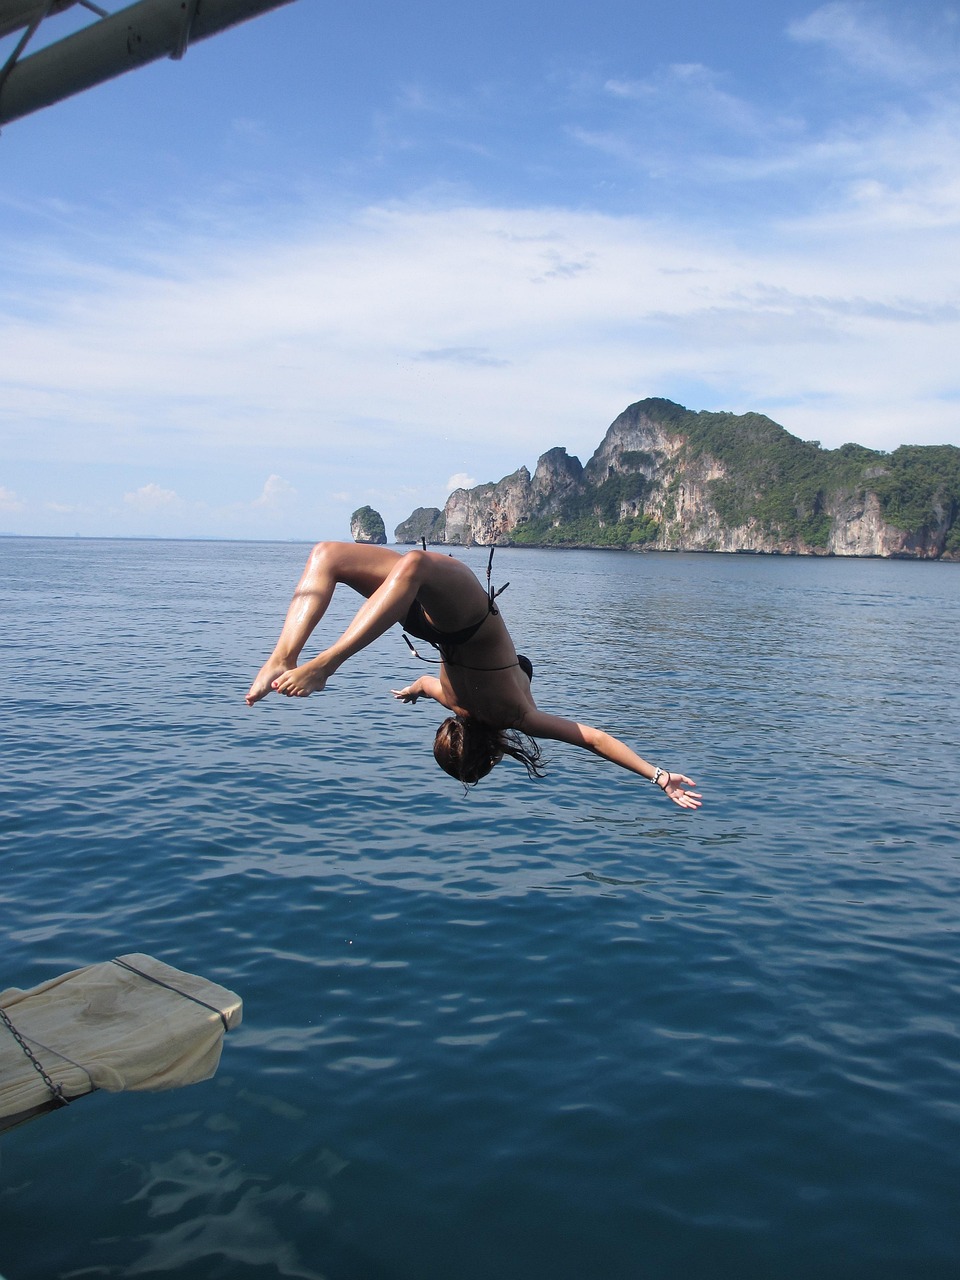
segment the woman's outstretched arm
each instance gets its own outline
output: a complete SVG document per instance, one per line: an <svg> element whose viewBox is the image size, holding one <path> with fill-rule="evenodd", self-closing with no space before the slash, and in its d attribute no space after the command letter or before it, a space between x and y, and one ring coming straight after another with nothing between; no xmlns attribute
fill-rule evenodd
<svg viewBox="0 0 960 1280"><path fill-rule="evenodd" d="M656 778L657 784L674 803L683 808L696 809L703 803L700 794L690 789L696 785L693 780L685 775L658 769L640 756L620 740L602 730L537 710L526 713L516 727L533 737L559 741L583 748L650 781Z"/></svg>

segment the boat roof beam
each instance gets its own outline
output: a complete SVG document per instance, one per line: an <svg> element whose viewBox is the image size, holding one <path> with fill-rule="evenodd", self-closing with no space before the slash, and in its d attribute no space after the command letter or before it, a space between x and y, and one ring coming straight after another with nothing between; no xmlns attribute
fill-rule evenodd
<svg viewBox="0 0 960 1280"><path fill-rule="evenodd" d="M164 57L181 59L189 45L293 0L202 0L143 0L110 14L90 0L78 0L82 7L97 15L96 20L70 35L49 44L25 58L21 55L43 20L70 7L76 0L0 0L0 36L25 27L24 34L0 71L0 126L135 68Z"/></svg>

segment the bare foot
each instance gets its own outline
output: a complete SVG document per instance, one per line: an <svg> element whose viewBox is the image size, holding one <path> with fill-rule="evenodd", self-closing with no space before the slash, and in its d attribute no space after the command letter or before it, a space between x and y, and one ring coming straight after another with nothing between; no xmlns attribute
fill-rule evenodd
<svg viewBox="0 0 960 1280"><path fill-rule="evenodd" d="M269 694L273 686L273 682L280 676L290 669L292 664L279 658L272 654L255 678L245 698L247 705L251 706Z"/></svg>
<svg viewBox="0 0 960 1280"><path fill-rule="evenodd" d="M271 687L279 693L293 697L306 697L323 689L332 671L320 663L319 659L315 659L298 667L286 670L271 682Z"/></svg>

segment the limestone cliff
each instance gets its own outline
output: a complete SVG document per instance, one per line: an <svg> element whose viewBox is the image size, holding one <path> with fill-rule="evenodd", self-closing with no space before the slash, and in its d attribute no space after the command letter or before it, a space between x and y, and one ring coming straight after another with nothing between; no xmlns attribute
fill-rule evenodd
<svg viewBox="0 0 960 1280"><path fill-rule="evenodd" d="M650 549L960 559L960 450L952 446L905 446L888 455L851 444L832 451L796 438L764 415L693 412L666 400L650 399L631 405L612 423L586 467L560 447L541 455L532 478L525 466L498 482L454 491L434 526L435 540L452 544L488 544L646 547ZM397 541L420 540L401 536L418 512L397 529Z"/></svg>
<svg viewBox="0 0 960 1280"><path fill-rule="evenodd" d="M486 545L509 541L511 532L526 520L531 504L531 477L525 466L495 484L485 484L469 490L457 489L448 498L444 514L445 530L443 539L447 544L468 545L479 543Z"/></svg>

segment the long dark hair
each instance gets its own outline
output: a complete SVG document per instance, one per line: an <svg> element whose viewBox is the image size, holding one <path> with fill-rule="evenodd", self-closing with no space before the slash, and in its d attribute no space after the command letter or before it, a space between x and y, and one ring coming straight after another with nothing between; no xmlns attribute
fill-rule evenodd
<svg viewBox="0 0 960 1280"><path fill-rule="evenodd" d="M535 740L515 730L496 730L475 721L454 716L445 720L438 728L434 744L434 756L440 767L466 787L474 785L507 755L523 764L530 778L544 777L544 770L540 763L542 752Z"/></svg>

